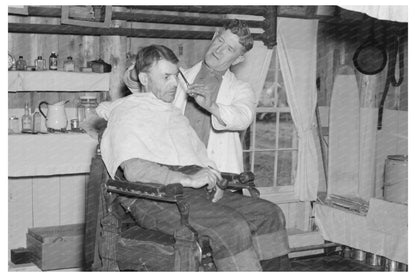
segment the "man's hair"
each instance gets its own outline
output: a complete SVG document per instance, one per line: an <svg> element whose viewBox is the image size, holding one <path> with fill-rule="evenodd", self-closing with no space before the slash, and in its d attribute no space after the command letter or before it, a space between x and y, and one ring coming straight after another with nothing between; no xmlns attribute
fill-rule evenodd
<svg viewBox="0 0 416 277"><path fill-rule="evenodd" d="M231 32L239 37L239 43L244 47L245 51L246 52L253 48L253 38L251 34L250 30L246 22L242 20L237 19L233 19L224 25L224 29L226 30L230 30Z"/></svg>
<svg viewBox="0 0 416 277"><path fill-rule="evenodd" d="M137 54L135 68L137 75L141 72L147 72L155 62L164 59L176 65L179 61L173 51L167 47L162 45L150 45L139 50ZM139 82L141 88L144 86Z"/></svg>

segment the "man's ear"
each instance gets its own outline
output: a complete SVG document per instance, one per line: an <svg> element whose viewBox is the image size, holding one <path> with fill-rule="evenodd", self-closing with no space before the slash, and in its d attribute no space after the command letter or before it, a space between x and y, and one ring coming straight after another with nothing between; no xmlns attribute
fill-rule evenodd
<svg viewBox="0 0 416 277"><path fill-rule="evenodd" d="M132 79L134 81L138 81L138 76L136 72L135 67L133 67L130 71L129 69L130 79Z"/></svg>
<svg viewBox="0 0 416 277"><path fill-rule="evenodd" d="M232 65L235 65L244 61L245 59L246 58L242 55L238 56L234 62L233 61Z"/></svg>
<svg viewBox="0 0 416 277"><path fill-rule="evenodd" d="M211 40L212 41L214 41L216 37L220 34L220 31L218 30L216 30Z"/></svg>
<svg viewBox="0 0 416 277"><path fill-rule="evenodd" d="M141 84L145 87L149 86L148 85L148 76L145 72L141 72L138 74L138 78Z"/></svg>

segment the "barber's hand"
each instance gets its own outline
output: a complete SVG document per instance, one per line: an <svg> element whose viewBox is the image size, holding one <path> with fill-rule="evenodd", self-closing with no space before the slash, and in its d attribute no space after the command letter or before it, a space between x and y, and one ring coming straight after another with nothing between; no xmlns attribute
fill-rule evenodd
<svg viewBox="0 0 416 277"><path fill-rule="evenodd" d="M203 85L199 84L193 84L188 87L186 93L193 97L198 104L199 105L206 110L210 112L211 112L213 104L215 103L211 98L211 94L209 90Z"/></svg>
<svg viewBox="0 0 416 277"><path fill-rule="evenodd" d="M184 186L189 187L196 188L200 188L206 185L208 185L207 190L211 190L215 187L218 180L221 180L221 175L217 170L209 168L203 168L193 175L189 175L187 179L183 183Z"/></svg>
<svg viewBox="0 0 416 277"><path fill-rule="evenodd" d="M186 93L189 95L193 97L199 106L200 106L216 117L218 121L221 125L226 126L225 122L222 119L220 114L219 107L216 102L212 99L212 95L208 89L203 85L199 84L193 84L188 87Z"/></svg>

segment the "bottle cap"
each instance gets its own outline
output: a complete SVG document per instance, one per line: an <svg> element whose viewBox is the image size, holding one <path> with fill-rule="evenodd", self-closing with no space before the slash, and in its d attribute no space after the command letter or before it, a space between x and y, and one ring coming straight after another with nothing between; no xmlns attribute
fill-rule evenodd
<svg viewBox="0 0 416 277"><path fill-rule="evenodd" d="M23 56L19 56L19 60L21 58L23 58Z"/></svg>
<svg viewBox="0 0 416 277"><path fill-rule="evenodd" d="M38 60L42 60L42 56L38 56Z"/></svg>

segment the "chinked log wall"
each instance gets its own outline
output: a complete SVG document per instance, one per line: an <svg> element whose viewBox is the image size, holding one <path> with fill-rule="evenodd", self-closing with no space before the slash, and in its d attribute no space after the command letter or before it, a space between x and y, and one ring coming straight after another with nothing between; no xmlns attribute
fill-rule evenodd
<svg viewBox="0 0 416 277"><path fill-rule="evenodd" d="M363 22L367 18L362 14L350 12L343 10L335 12L336 16L318 16L316 6L260 6L141 6L137 12L138 6L113 7L112 18L113 22L121 22L118 27L108 28L97 28L60 24L61 7L48 7L28 6L28 16L17 16L9 15L9 51L17 57L22 54L29 64L40 54L46 59L52 50L57 51L60 57L59 64L60 68L67 56L71 55L78 66L86 66L86 62L100 57L109 59L105 60L114 64L116 71L113 78L115 82L111 93L115 98L122 94L119 78L126 64L121 64L128 58L134 58L138 46L146 45L146 41L165 44L174 50L179 57L181 53L187 53L180 58L186 67L197 61L211 38L216 27L223 25L228 19L226 14L254 15L259 20L248 19L250 27L263 29L264 33L255 33L255 39L262 40L271 48L275 43L275 20L277 16L319 19L317 78L319 77L318 103L325 106L329 105L335 69L339 64L339 53L344 50L347 63L352 64L352 56L360 44L367 39L369 30ZM376 75L370 76L358 74L361 96L362 107L376 107L384 87L385 70ZM407 110L407 61L405 61L405 80L400 88L390 88L385 104L385 108L392 109ZM22 107L31 97L27 94L18 100L12 95L9 107ZM108 46L108 40L101 40L100 36L120 36L128 38L119 40L120 45ZM126 53L115 53L117 48L124 49L124 42L127 46ZM147 27L156 25L165 26L162 30ZM49 99L53 95L41 95L39 99ZM76 97L72 95L60 95L64 99ZM407 60L407 38L404 55ZM50 99L54 102L61 99ZM197 12L202 16L194 16ZM23 33L30 33L29 37ZM380 35L379 40L384 40Z"/></svg>
<svg viewBox="0 0 416 277"><path fill-rule="evenodd" d="M67 56L72 56L78 68L86 66L87 61L93 60L99 57L112 65L110 97L114 99L123 95L125 88L121 81L122 74L129 63L129 59L133 59L138 47L154 43L164 44L173 49L183 62L185 66L190 66L200 58L209 41L212 37L216 27L222 26L227 20L226 14L232 10L236 14L265 16L259 20L249 20L250 25L257 28L263 28L264 32L254 34L255 40L262 40L271 47L275 44L276 9L261 7L249 8L245 7L229 8L197 8L181 9L190 12L202 11L208 13L214 11L220 13L212 18L205 16L201 17L191 16L179 16L181 8L170 7L176 15L165 15L157 14L162 7L141 6L140 10L151 9L157 10L144 13L132 12L134 7L112 7L112 19L111 26L107 28L67 25L60 24L61 7L42 7L28 6L28 16L19 16L9 15L9 50L17 59L21 54L29 65L33 65L33 60L40 55L46 60L52 51L56 51L59 56L58 68L63 68L63 63ZM39 92L35 95L30 93L10 94L9 101L9 108L23 107L25 102L30 102L33 109L41 99L52 102L64 99L74 99L80 95L74 94L55 94ZM163 29L136 27L156 22L155 26L168 27ZM172 28L171 24L177 24L186 25L186 30L178 30L178 26ZM193 53L188 56L181 53Z"/></svg>
<svg viewBox="0 0 416 277"><path fill-rule="evenodd" d="M151 10L164 10L164 7L140 7L144 9L149 9L149 13L131 13L124 11L113 11L114 20L127 21L125 27L125 42L112 37L116 34L102 30L102 34L89 33L90 27L69 26L75 30L82 30L77 33L68 32L64 34L57 31L68 27L60 26L60 8L29 7L29 16L9 15L9 32L8 49L16 58L21 54L31 65L36 57L42 55L46 60L53 50L59 54L59 67L63 68L63 61L70 55L78 66L86 66L86 62L100 57L118 67L121 73L128 65L129 59L133 59L138 47L155 43L167 45L178 55L185 65L190 66L200 59L216 27L221 26L225 20L225 13L235 13L244 9L217 8L211 11L220 14L213 20L200 17L183 16L186 30L171 30L167 32L136 27L142 24L134 20L150 24L155 16L162 24L176 23L177 17L151 15ZM25 247L25 234L28 226L33 227L83 222L83 204L85 182L88 177L84 175L61 176L9 179L9 212L13 211L19 220L9 225L9 248ZM326 19L324 24L320 24L318 40L318 75L321 79L321 88L319 95L320 105L328 105L332 88L333 76L343 39L332 31L328 32L328 27L339 26L340 21ZM25 102L31 101L35 107L39 101L46 100L52 103L77 97L78 93L51 93L37 92L34 96L29 93L9 93L9 108L23 108ZM288 228L307 229L308 211L302 203L285 203L280 205L286 215ZM400 99L400 109L407 110L407 89L407 69ZM194 12L207 13L202 7L171 7L170 12ZM347 41L345 45L346 57L352 55L359 41ZM386 103L388 109L397 101L390 98L393 94L389 93ZM249 22L256 27L264 27L265 21ZM298 17L295 15L285 15L276 7L277 16ZM262 7L250 8L258 14L265 11ZM43 25L47 27L43 32L36 29ZM118 89L119 83L113 83L113 90ZM162 39L162 33L170 39ZM256 39L264 38L258 33ZM117 95L121 92L117 91L111 95ZM194 19L197 24L190 25ZM119 42L119 47L112 45ZM186 37L177 38L179 34ZM196 31L204 28L203 32ZM119 57L117 64L115 57ZM123 52L115 54L118 50Z"/></svg>
<svg viewBox="0 0 416 277"><path fill-rule="evenodd" d="M59 55L58 67L63 68L63 62L67 56L72 56L78 67L85 66L87 62L101 57L123 71L137 51L138 47L155 43L164 44L171 48L186 65L190 66L199 60L213 35L215 28L221 25L224 21L224 16L217 16L219 25L213 26L213 20L209 21L205 27L212 29L205 32L205 36L198 40L187 37L180 39L162 39L159 31L142 30L151 37L143 38L143 32L138 37L114 36L110 33L104 33L100 36L88 33L80 34L62 34L55 31L60 22L60 9L52 8L29 7L29 16L23 16L9 15L9 50L16 58L20 55L24 56L29 65L33 65L33 60L40 55L47 59L52 51L56 51ZM9 209L9 249L27 246L25 236L27 228L78 223L84 222L84 208L85 186L88 179L86 174L66 175L46 176L27 178L9 178L8 183ZM73 99L84 93L68 92L19 92L9 94L9 108L23 108L25 102L32 102L32 112L39 102L45 100L52 103L62 100ZM285 203L280 205L286 215L288 228L308 229L304 219L307 212L303 203ZM179 34L194 35L199 27L191 26L185 27L194 31L183 31ZM132 17L124 12L114 11L115 15L120 15L121 19L128 20ZM47 32L36 32L32 27L41 25L46 26ZM130 30L141 23L135 22L128 22L125 29ZM26 32L18 32L16 28L24 28ZM88 30L88 28L71 26L78 29ZM113 86L120 85L112 79ZM116 62L116 55L120 60Z"/></svg>

